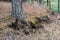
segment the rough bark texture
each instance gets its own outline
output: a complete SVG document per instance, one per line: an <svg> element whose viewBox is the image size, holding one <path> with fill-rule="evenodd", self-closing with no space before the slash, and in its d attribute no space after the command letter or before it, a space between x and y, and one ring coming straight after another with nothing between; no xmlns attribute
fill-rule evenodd
<svg viewBox="0 0 60 40"><path fill-rule="evenodd" d="M23 18L22 9L22 0L12 0L12 15L14 18L18 18L25 19Z"/></svg>

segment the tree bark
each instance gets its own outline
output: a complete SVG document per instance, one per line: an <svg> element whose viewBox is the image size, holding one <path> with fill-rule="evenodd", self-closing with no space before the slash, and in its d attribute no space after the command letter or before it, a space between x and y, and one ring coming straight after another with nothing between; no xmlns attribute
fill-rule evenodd
<svg viewBox="0 0 60 40"><path fill-rule="evenodd" d="M51 4L50 0L47 0L47 5L51 10Z"/></svg>
<svg viewBox="0 0 60 40"><path fill-rule="evenodd" d="M47 1L47 7L48 5L48 0Z"/></svg>
<svg viewBox="0 0 60 40"><path fill-rule="evenodd" d="M24 20L25 18L23 14L22 7L22 0L12 0L12 17L16 19L15 23L16 23L17 26L18 24L18 20L20 23L20 20Z"/></svg>
<svg viewBox="0 0 60 40"><path fill-rule="evenodd" d="M12 15L14 18L18 18L23 20L24 18L22 8L22 0L12 0Z"/></svg>
<svg viewBox="0 0 60 40"><path fill-rule="evenodd" d="M39 0L39 3L42 4L42 0Z"/></svg>
<svg viewBox="0 0 60 40"><path fill-rule="evenodd" d="M60 13L60 0L58 0L58 13Z"/></svg>

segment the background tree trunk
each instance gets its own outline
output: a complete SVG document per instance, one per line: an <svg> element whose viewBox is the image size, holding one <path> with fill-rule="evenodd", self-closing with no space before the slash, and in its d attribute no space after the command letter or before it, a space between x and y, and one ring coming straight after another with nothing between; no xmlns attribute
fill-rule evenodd
<svg viewBox="0 0 60 40"><path fill-rule="evenodd" d="M39 3L42 4L42 0L39 0Z"/></svg>
<svg viewBox="0 0 60 40"><path fill-rule="evenodd" d="M51 1L49 0L47 0L47 5L51 10Z"/></svg>
<svg viewBox="0 0 60 40"><path fill-rule="evenodd" d="M60 0L58 0L58 13L60 13Z"/></svg>
<svg viewBox="0 0 60 40"><path fill-rule="evenodd" d="M48 5L48 0L47 1L47 7Z"/></svg>

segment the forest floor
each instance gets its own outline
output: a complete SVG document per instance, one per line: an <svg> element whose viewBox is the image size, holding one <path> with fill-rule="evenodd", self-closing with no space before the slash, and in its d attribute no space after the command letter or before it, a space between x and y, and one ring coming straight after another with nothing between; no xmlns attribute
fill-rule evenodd
<svg viewBox="0 0 60 40"><path fill-rule="evenodd" d="M9 3L7 4L7 3L4 3L2 4L0 3L0 40L60 40L60 20L57 19L60 18L60 16L58 15L58 18L57 18L57 16L53 16L53 21L50 24L44 23L42 25L45 27L41 28L39 30L36 29L37 31L35 33L30 33L29 35L25 35L24 32L22 32L23 30L14 30L14 29L10 28L7 26L9 24L9 22L12 22L12 20L10 20L9 16L10 17L11 14L11 8L10 7L11 7L11 3ZM6 17L6 20L5 20ZM8 9L9 8L9 9ZM7 11L6 10L7 10ZM9 19L8 19L9 18Z"/></svg>

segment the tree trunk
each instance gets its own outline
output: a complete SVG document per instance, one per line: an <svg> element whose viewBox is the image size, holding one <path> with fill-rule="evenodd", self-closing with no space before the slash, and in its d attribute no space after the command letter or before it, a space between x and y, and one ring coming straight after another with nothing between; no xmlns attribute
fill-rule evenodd
<svg viewBox="0 0 60 40"><path fill-rule="evenodd" d="M51 4L50 0L47 0L47 5L51 10Z"/></svg>
<svg viewBox="0 0 60 40"><path fill-rule="evenodd" d="M47 7L49 2L48 1L48 0L47 1Z"/></svg>
<svg viewBox="0 0 60 40"><path fill-rule="evenodd" d="M24 17L22 9L22 0L12 0L12 14L13 18L17 19L16 20L15 24L16 23L17 26L19 20L24 20Z"/></svg>
<svg viewBox="0 0 60 40"><path fill-rule="evenodd" d="M51 10L51 1L49 0L48 5Z"/></svg>
<svg viewBox="0 0 60 40"><path fill-rule="evenodd" d="M15 18L22 19L23 21L24 18L22 10L22 0L12 0L12 16Z"/></svg>
<svg viewBox="0 0 60 40"><path fill-rule="evenodd" d="M58 0L58 13L60 13L60 0Z"/></svg>
<svg viewBox="0 0 60 40"><path fill-rule="evenodd" d="M42 0L39 0L39 3L42 4Z"/></svg>

